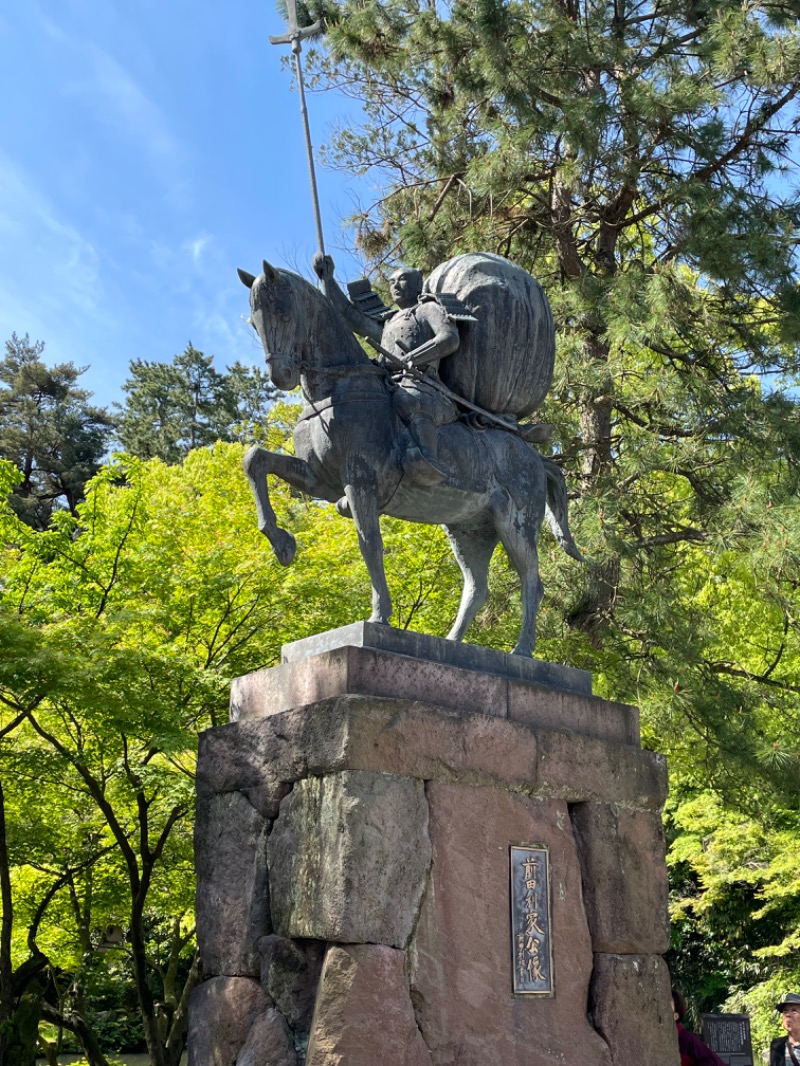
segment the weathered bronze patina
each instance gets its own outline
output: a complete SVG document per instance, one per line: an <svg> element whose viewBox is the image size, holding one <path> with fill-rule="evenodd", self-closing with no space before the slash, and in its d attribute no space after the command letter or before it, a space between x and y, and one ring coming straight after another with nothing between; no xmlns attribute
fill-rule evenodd
<svg viewBox="0 0 800 1066"><path fill-rule="evenodd" d="M251 292L251 319L264 348L272 381L281 390L301 386L307 405L294 432L294 457L253 447L244 462L257 503L260 527L283 565L291 564L296 547L293 535L279 527L269 497L266 477L272 473L309 495L335 503L342 514L353 519L373 589L372 622L388 623L393 609L384 571L380 514L444 526L465 580L461 603L448 639L461 640L487 597L489 562L500 542L521 579L522 623L514 653L529 656L535 646L537 613L543 592L537 558L539 530L545 517L562 548L575 559L582 559L568 527L566 486L559 466L529 446L517 418L529 415L543 399L553 373L553 319L541 288L524 270L498 256L482 253L454 258L433 274L424 290L417 272L399 271L391 286L399 310L381 322L356 310L334 283L332 260L320 255L314 265L325 284L324 295L302 278L264 263L261 276L238 272ZM368 334L384 353L381 362L370 361L351 331ZM458 292L451 295L437 288L442 278L450 279ZM471 294L482 301L479 309L470 305Z"/></svg>

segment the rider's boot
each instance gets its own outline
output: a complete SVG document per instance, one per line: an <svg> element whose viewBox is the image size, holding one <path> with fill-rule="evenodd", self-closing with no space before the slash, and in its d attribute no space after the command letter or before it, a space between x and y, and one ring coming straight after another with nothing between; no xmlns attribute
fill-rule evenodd
<svg viewBox="0 0 800 1066"><path fill-rule="evenodd" d="M348 518L352 518L352 514L347 497L343 496L336 502L335 507L338 513L343 517Z"/></svg>
<svg viewBox="0 0 800 1066"><path fill-rule="evenodd" d="M447 475L438 463L438 428L432 420L427 418L414 417L409 425L416 443L407 449L403 461L403 470L415 482L424 486L432 486L446 481Z"/></svg>

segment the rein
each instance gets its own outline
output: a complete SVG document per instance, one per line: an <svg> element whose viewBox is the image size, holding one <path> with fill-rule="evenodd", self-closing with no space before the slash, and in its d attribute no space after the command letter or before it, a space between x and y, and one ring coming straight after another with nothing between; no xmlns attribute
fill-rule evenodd
<svg viewBox="0 0 800 1066"><path fill-rule="evenodd" d="M366 364L336 364L324 367L311 365L302 360L299 365L300 372L308 376L312 374L328 375L339 378L358 376L363 374L376 373L387 374L386 370L369 360Z"/></svg>
<svg viewBox="0 0 800 1066"><path fill-rule="evenodd" d="M388 376L384 368L370 361L365 364L335 364L327 367L313 366L301 360L299 367L301 374L308 378L312 375L327 376L337 380L375 374L376 373ZM326 409L332 405L330 398L317 405L308 395L305 386L302 390L304 398L310 406L308 414L301 416L301 420L316 413L315 408L321 410ZM368 399L366 394L362 397L342 398L336 402L364 402ZM374 401L374 393L368 397Z"/></svg>
<svg viewBox="0 0 800 1066"><path fill-rule="evenodd" d="M339 406L361 403L375 404L375 393L363 393L335 399L328 397L318 402L311 401L306 397L308 404L303 410L297 421L299 423L319 416L329 410Z"/></svg>

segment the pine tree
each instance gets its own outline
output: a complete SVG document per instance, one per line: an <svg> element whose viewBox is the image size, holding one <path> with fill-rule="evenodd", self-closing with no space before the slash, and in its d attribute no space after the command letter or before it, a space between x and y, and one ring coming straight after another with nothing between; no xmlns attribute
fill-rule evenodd
<svg viewBox="0 0 800 1066"><path fill-rule="evenodd" d="M556 381L541 416L556 427L554 449L575 491L572 528L590 562L580 577L543 553L544 597L538 653L593 669L598 692L641 705L645 744L669 754L673 809L691 816L692 803L718 805L717 837L751 819L767 839L777 825L795 828L800 797L800 621L800 543L797 495L800 485L800 297L796 253L800 203L795 172L800 126L800 4L767 0L468 0L436 5L417 0L349 0L317 6L331 27L314 69L317 87L338 86L364 103L363 125L341 130L329 152L336 163L381 178L384 190L373 208L355 217L359 244L378 274L400 260L427 270L458 252L485 249L520 262L542 282L553 306L559 331ZM702 916L715 906L734 925L741 913L780 897L783 915L796 915L800 892L768 847L743 847L719 858L711 894L703 865L691 852L676 859L676 899ZM711 970L725 973L709 1007L720 1007L725 985L745 990L770 974L784 988L796 980L794 920L782 930L745 927L735 951L768 945L733 971L712 958L711 922L701 927L702 958L688 962L699 985ZM754 993L768 1018L766 985Z"/></svg>
<svg viewBox="0 0 800 1066"><path fill-rule="evenodd" d="M118 421L118 437L124 450L141 458L160 458L169 463L179 462L193 449L207 446L218 440L233 440L252 435L256 425L263 421L274 391L266 376L258 370L252 370L237 362L224 374L213 368L213 358L195 349L191 343L169 363L134 360L130 366L131 376L122 387L127 396Z"/></svg>
<svg viewBox="0 0 800 1066"><path fill-rule="evenodd" d="M555 450L580 498L574 509L578 537L591 562L582 581L550 574L563 593L561 620L589 640L578 653L596 669L618 651L615 695L637 698L642 660L665 674L684 660L715 676L706 712L718 705L719 667L696 657L699 649L675 584L686 546L702 547L712 555L733 544L758 552L770 541L752 500L792 501L799 484L800 417L792 386L797 381L800 302L795 256L800 200L786 177L797 141L800 47L796 4L682 0L644 4L627 0L473 0L442 6L411 0L352 0L327 10L327 52L316 57L316 84L343 86L365 104L363 127L341 130L332 150L339 164L384 175L384 192L374 209L357 217L359 243L378 271L399 259L428 270L457 252L482 249L507 255L539 277L551 299L559 329L558 374L542 416L556 426ZM797 572L791 557L773 570L779 585ZM785 606L786 623L794 633L794 614Z"/></svg>
<svg viewBox="0 0 800 1066"><path fill-rule="evenodd" d="M24 477L11 494L11 502L16 512L30 525L40 530L46 527L55 509L65 506L72 514L82 498L85 484L96 472L106 451L113 421L106 409L89 404L91 393L75 385L83 370L69 363L48 367L42 359L45 343L13 334L6 344L6 356L0 363L0 456L16 464Z"/></svg>

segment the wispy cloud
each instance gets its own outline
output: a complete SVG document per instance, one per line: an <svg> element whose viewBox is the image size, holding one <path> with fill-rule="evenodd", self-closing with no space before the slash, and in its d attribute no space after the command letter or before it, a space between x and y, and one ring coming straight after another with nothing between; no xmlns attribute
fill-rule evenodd
<svg viewBox="0 0 800 1066"><path fill-rule="evenodd" d="M207 235L203 234L187 242L187 246L194 264L199 265L203 257L211 242L211 238Z"/></svg>
<svg viewBox="0 0 800 1066"><path fill-rule="evenodd" d="M69 64L63 90L78 98L93 111L97 118L113 130L116 136L134 142L138 154L150 164L170 187L182 185L183 151L180 139L173 134L166 117L129 70L113 55L94 41L67 32L39 9L39 24L43 33L58 44L62 55L72 55L73 62Z"/></svg>
<svg viewBox="0 0 800 1066"><path fill-rule="evenodd" d="M41 304L51 300L61 303L66 300L70 308L86 315L102 315L102 281L99 268L99 257L95 248L69 221L61 218L47 196L39 189L34 175L27 173L0 154L0 231L6 239L0 241L0 285L9 295L16 295L16 302L24 302L23 293Z"/></svg>

